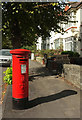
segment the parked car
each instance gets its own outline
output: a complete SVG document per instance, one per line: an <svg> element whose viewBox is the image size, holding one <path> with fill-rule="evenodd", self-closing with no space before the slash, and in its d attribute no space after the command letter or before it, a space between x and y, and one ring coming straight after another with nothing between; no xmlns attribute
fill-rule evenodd
<svg viewBox="0 0 82 120"><path fill-rule="evenodd" d="M12 62L12 55L10 53L10 49L1 49L0 52L0 66L10 66Z"/></svg>

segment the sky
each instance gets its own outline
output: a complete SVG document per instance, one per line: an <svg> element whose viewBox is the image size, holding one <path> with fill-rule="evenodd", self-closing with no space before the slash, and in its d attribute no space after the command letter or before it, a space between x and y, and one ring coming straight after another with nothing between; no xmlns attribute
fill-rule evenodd
<svg viewBox="0 0 82 120"><path fill-rule="evenodd" d="M59 1L68 2L66 1L73 2L82 2L82 0L57 0Z"/></svg>
<svg viewBox="0 0 82 120"><path fill-rule="evenodd" d="M75 1L80 2L80 0L79 0L69 0L72 2L77 2Z"/></svg>
<svg viewBox="0 0 82 120"><path fill-rule="evenodd" d="M76 2L81 2L82 0L63 0L65 1Z"/></svg>

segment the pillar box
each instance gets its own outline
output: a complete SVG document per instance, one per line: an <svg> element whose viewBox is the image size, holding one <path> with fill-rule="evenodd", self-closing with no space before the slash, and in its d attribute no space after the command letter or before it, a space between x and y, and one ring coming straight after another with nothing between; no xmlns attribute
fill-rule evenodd
<svg viewBox="0 0 82 120"><path fill-rule="evenodd" d="M27 107L28 99L28 76L29 70L28 72L29 62L29 56L28 56L30 52L30 50L22 49L13 49L15 50L11 50L10 52L12 55L12 104L14 109L23 109Z"/></svg>

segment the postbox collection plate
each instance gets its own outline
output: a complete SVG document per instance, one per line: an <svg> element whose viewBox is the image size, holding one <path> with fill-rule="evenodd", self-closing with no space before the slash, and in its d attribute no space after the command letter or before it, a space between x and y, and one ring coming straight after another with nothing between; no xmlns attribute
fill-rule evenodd
<svg viewBox="0 0 82 120"><path fill-rule="evenodd" d="M22 64L21 67L21 71L22 75L24 73L26 73L26 64Z"/></svg>

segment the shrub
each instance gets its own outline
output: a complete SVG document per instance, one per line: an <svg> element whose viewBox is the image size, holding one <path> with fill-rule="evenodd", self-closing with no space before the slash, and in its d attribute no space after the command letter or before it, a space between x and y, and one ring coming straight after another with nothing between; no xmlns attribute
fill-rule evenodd
<svg viewBox="0 0 82 120"><path fill-rule="evenodd" d="M64 55L68 54L69 57L79 57L80 56L79 53L71 51L62 51L61 54Z"/></svg>
<svg viewBox="0 0 82 120"><path fill-rule="evenodd" d="M49 49L45 50L44 49L42 50L36 51L36 55L39 56L44 57L44 54L47 54L48 57L52 57L56 54L57 55L58 54L62 54L60 53L64 50L62 49L52 50L54 49L50 50Z"/></svg>
<svg viewBox="0 0 82 120"><path fill-rule="evenodd" d="M75 57L79 57L81 55L79 53L75 52L74 52L73 56Z"/></svg>
<svg viewBox="0 0 82 120"><path fill-rule="evenodd" d="M3 79L5 82L6 83L9 85L12 84L12 67L9 68L9 66L6 71L2 72L6 74L5 75Z"/></svg>

